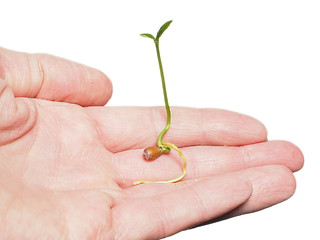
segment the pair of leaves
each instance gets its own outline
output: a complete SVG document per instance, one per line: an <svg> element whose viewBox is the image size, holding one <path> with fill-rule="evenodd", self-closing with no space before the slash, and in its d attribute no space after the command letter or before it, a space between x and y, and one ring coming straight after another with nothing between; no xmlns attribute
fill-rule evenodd
<svg viewBox="0 0 320 240"><path fill-rule="evenodd" d="M146 33L140 34L140 36L152 39L155 41L159 41L159 39L164 32L170 25L172 22L172 20L168 21L162 25L157 33L156 37L155 38L152 34Z"/></svg>

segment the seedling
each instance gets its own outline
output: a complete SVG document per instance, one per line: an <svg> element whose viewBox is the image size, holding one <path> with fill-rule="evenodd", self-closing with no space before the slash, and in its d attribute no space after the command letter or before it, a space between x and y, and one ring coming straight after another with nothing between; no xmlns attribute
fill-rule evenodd
<svg viewBox="0 0 320 240"><path fill-rule="evenodd" d="M149 38L154 41L156 50L160 73L162 84L163 93L167 117L167 121L164 129L160 133L157 139L157 146L147 147L149 148L144 149L143 155L145 159L151 161L156 159L160 156L165 153L169 153L172 148L178 152L183 161L183 165L182 174L178 177L174 179L163 181L151 181L141 180L134 182L134 186L135 185L146 183L173 183L177 182L181 180L185 177L186 173L187 161L181 150L177 146L172 143L168 142L163 142L163 137L170 128L171 120L171 112L169 104L168 99L164 74L160 53L159 44L159 40L165 30L169 27L172 22L171 20L162 25L157 33L156 38L151 34L147 33L139 34L143 37Z"/></svg>

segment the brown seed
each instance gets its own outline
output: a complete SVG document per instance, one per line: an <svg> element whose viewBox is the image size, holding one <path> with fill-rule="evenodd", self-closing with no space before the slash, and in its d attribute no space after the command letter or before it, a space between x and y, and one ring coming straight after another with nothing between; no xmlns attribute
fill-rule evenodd
<svg viewBox="0 0 320 240"><path fill-rule="evenodd" d="M149 161L151 161L157 159L162 153L162 149L160 147L156 147L152 146L154 147L149 147L145 149L144 148L143 154L144 158Z"/></svg>

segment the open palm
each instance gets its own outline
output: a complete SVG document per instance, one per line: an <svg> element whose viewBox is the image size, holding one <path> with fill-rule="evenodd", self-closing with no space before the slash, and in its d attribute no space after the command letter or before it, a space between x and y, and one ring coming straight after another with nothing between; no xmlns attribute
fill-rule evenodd
<svg viewBox="0 0 320 240"><path fill-rule="evenodd" d="M187 176L182 182L174 184L155 184L131 185L135 180L166 180L180 176L181 164L179 157L173 152L153 162L144 162L141 149L155 144L157 135L165 123L165 112L163 108L103 107L111 96L112 88L109 79L99 71L49 55L28 55L0 49L0 220L1 239L159 239L222 216L226 218L262 209L287 199L295 192L295 182L292 172L300 169L303 164L303 157L299 149L290 143L282 141L266 141L266 131L263 125L251 117L223 110L205 109L173 108L172 126L165 139L181 147L188 160Z"/></svg>

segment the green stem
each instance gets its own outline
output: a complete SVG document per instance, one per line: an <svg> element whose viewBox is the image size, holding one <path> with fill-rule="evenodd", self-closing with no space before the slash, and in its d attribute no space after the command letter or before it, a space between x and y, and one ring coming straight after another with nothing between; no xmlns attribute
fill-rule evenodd
<svg viewBox="0 0 320 240"><path fill-rule="evenodd" d="M167 120L165 128L162 130L158 137L157 141L158 147L161 147L164 153L165 152L169 152L170 150L170 148L166 147L163 146L163 142L162 139L165 133L169 130L171 121L171 112L170 107L168 102L168 98L166 89L166 85L165 80L163 68L160 53L159 44L159 40L155 40L154 42L155 42L156 49L160 72L162 84L163 93L165 104L166 111L167 115Z"/></svg>

